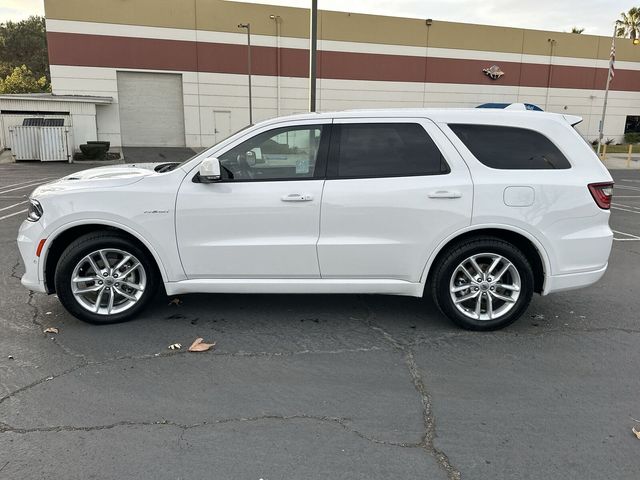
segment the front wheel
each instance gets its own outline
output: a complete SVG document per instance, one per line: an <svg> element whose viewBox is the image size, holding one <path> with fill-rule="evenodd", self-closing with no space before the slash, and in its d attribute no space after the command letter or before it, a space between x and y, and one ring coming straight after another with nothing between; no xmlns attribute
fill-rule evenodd
<svg viewBox="0 0 640 480"><path fill-rule="evenodd" d="M485 237L469 240L455 246L451 251L444 255L435 267L432 283L432 292L435 301L442 312L460 327L471 330L494 330L506 327L519 318L527 308L532 298L534 282L532 269L529 262L520 250L511 244L496 238Z"/></svg>
<svg viewBox="0 0 640 480"><path fill-rule="evenodd" d="M155 267L148 255L144 250L124 236L107 232L96 232L78 238L65 249L58 262L55 274L55 286L58 297L66 309L74 316L84 321L100 324L114 323L129 320L142 310L154 294L157 287L157 276Z"/></svg>

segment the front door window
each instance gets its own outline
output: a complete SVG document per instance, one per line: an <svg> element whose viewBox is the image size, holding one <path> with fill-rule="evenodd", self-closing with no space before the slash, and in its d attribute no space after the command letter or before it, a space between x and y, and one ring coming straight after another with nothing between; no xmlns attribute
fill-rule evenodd
<svg viewBox="0 0 640 480"><path fill-rule="evenodd" d="M259 134L252 138L233 148L219 157L223 173L223 181L282 180L314 178L315 173L322 130L322 125L315 126L287 127L272 130Z"/></svg>

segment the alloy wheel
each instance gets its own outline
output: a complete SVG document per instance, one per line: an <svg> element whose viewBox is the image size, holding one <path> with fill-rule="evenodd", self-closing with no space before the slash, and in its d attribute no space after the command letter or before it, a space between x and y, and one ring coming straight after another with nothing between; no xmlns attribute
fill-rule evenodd
<svg viewBox="0 0 640 480"><path fill-rule="evenodd" d="M457 310L470 319L486 321L499 319L508 313L515 305L520 295L521 287L521 277L515 265L505 257L494 253L480 253L468 257L455 268L451 277L449 288L451 299Z"/></svg>
<svg viewBox="0 0 640 480"><path fill-rule="evenodd" d="M147 276L144 268L140 261L132 254L120 249L101 249L90 253L82 258L76 265L71 276L71 289L75 299L83 308L93 313L101 315L109 315L121 313L133 307L141 299L147 285Z"/></svg>

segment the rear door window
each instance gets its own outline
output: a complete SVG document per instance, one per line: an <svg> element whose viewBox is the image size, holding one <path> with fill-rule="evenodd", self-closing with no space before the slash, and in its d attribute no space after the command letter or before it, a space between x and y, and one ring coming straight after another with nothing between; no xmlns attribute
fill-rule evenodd
<svg viewBox="0 0 640 480"><path fill-rule="evenodd" d="M332 147L332 163L328 176L332 178L360 178L432 175L449 173L449 168L442 154L425 129L418 123L359 123L355 124L334 124L335 138Z"/></svg>
<svg viewBox="0 0 640 480"><path fill-rule="evenodd" d="M536 131L522 128L490 125L458 124L448 124L451 129L479 161L490 168L499 169L571 169L570 163L554 143L542 134Z"/></svg>

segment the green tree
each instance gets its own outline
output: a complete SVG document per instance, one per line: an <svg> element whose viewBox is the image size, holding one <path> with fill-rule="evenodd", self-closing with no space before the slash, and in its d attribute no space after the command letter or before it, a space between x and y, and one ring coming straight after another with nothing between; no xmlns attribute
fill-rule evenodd
<svg viewBox="0 0 640 480"><path fill-rule="evenodd" d="M27 19L19 22L8 21L0 24L0 79L13 74L15 68L24 65L31 71L33 76L37 79L45 76L48 85L50 80L45 23L45 18L38 16L32 16Z"/></svg>
<svg viewBox="0 0 640 480"><path fill-rule="evenodd" d="M616 35L620 37L627 37L633 40L640 38L640 8L634 7L627 12L622 12L620 15L620 19L616 21L617 27Z"/></svg>
<svg viewBox="0 0 640 480"><path fill-rule="evenodd" d="M26 65L22 65L13 69L12 73L8 75L5 79L0 79L0 94L36 93L50 91L49 84L46 77L44 76L37 78Z"/></svg>
<svg viewBox="0 0 640 480"><path fill-rule="evenodd" d="M572 27L571 32L572 33L577 34L581 34L583 33L585 29L584 28Z"/></svg>

